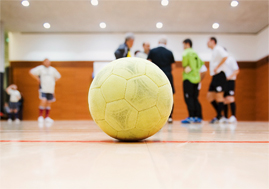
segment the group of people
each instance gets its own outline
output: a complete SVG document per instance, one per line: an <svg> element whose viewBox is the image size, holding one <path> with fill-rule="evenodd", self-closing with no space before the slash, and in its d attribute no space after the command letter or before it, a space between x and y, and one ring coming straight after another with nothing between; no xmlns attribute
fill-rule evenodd
<svg viewBox="0 0 269 189"><path fill-rule="evenodd" d="M236 111L235 97L235 81L239 71L238 65L234 58L228 55L227 51L221 46L217 45L217 38L211 37L208 41L207 45L212 51L212 57L209 64L209 69L212 80L208 91L207 98L212 105L216 112L216 116L209 122L212 123L237 122L235 115ZM182 56L183 78L183 83L184 99L186 103L189 115L186 119L182 120L182 124L197 123L201 123L203 119L201 105L198 99L199 91L201 88L201 80L206 76L207 68L196 52L192 48L192 43L191 39L185 39L183 42L184 51ZM53 121L49 116L51 107L51 103L55 101L54 91L56 81L61 78L60 74L51 64L50 60L45 59L41 65L31 69L29 73L39 84L39 95L40 101L38 122L41 123L45 122L52 123ZM173 94L175 93L172 71L175 67L175 60L172 52L166 48L167 40L165 36L164 36L159 39L158 47L150 49L150 43L146 42L143 43L143 47L144 51L136 51L134 56L149 60L158 66L165 74L171 83ZM8 122L12 122L12 115L14 116L17 123L20 121L18 116L19 102L21 95L16 85L12 84L5 90L10 96ZM135 38L132 33L127 33L125 39L125 40L114 53L116 58L131 57L130 49L132 48ZM173 122L172 116L173 112L173 107L168 120L169 124ZM232 115L228 120L228 105L230 105ZM43 115L45 111L45 116Z"/></svg>
<svg viewBox="0 0 269 189"><path fill-rule="evenodd" d="M38 122L41 123L45 122L48 123L53 123L53 118L52 120L49 116L51 107L51 103L55 101L55 97L54 93L55 89L55 84L57 80L61 78L60 74L55 68L51 66L51 63L49 59L45 59L42 64L30 70L29 74L38 82L39 86L39 92L38 90L40 102L39 107L39 113ZM19 101L21 97L21 95L17 88L16 84L11 84L6 90L7 94L10 95L9 101L9 105L8 122L11 123L12 121L12 117L15 117L15 122L18 123L20 122L18 115L19 105ZM45 111L45 115L44 117L44 113Z"/></svg>
<svg viewBox="0 0 269 189"><path fill-rule="evenodd" d="M235 81L239 71L238 65L235 59L227 54L227 50L223 47L218 45L216 37L211 37L208 41L207 45L212 51L212 56L209 65L210 74L212 78L207 95L207 99L212 105L216 112L216 116L209 123L232 123L237 121L235 116L236 112L236 107L234 95L235 95ZM183 83L184 99L187 106L189 116L185 119L181 121L184 124L197 123L201 123L203 119L201 105L198 99L202 79L205 77L207 70L205 63L201 60L196 52L192 48L193 43L192 43L191 39L185 39L183 42L184 51L182 55L183 79ZM144 51L135 51L135 57L146 59L154 63L165 73L171 84L174 95L175 92L172 71L175 67L175 60L172 52L166 48L167 40L165 36L162 36L159 40L158 47L150 49L150 45L147 41L143 43L143 47ZM131 57L130 51L133 45L135 37L133 33L127 33L125 37L125 42L118 47L114 54L115 54L116 59L126 57ZM173 122L172 116L173 112L173 108L168 120L169 124ZM231 109L231 115L228 119L228 109L229 104Z"/></svg>

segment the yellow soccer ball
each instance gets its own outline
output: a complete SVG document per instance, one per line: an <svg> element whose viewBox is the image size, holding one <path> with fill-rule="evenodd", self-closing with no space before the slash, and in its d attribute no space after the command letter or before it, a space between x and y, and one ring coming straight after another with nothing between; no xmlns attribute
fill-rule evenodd
<svg viewBox="0 0 269 189"><path fill-rule="evenodd" d="M140 58L122 58L112 62L103 68L95 77L90 87L88 98L90 112L95 122L105 133L114 138L125 141L135 141L144 139L153 135L163 127L170 115L173 103L173 95L171 86L168 79L161 69L151 62Z"/></svg>

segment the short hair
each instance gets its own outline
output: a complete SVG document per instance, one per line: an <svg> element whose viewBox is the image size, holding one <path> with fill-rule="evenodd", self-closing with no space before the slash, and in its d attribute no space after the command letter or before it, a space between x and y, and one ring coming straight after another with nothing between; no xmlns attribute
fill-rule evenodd
<svg viewBox="0 0 269 189"><path fill-rule="evenodd" d="M191 39L186 39L182 42L185 44L189 44L190 46L191 47L192 47L192 43Z"/></svg>
<svg viewBox="0 0 269 189"><path fill-rule="evenodd" d="M211 37L210 40L212 40L216 43L214 44L217 44L217 39L215 37Z"/></svg>
<svg viewBox="0 0 269 189"><path fill-rule="evenodd" d="M159 43L166 44L167 42L167 37L164 35L160 37L162 38L159 39Z"/></svg>
<svg viewBox="0 0 269 189"><path fill-rule="evenodd" d="M135 38L133 33L129 33L131 32L125 34L125 42L126 42L131 39L134 39Z"/></svg>

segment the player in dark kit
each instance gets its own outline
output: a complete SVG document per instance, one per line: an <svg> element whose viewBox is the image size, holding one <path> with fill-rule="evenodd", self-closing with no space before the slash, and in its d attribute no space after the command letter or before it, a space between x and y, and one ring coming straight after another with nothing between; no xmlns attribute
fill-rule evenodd
<svg viewBox="0 0 269 189"><path fill-rule="evenodd" d="M176 63L175 62L174 57L172 52L166 48L167 41L166 37L162 37L159 41L159 43L158 47L155 48L150 50L149 54L147 59L157 65L166 75L169 80L172 87L173 93L174 94L175 92L173 83L172 68L172 64ZM171 123L173 122L172 116L173 112L173 108L169 117L168 122Z"/></svg>

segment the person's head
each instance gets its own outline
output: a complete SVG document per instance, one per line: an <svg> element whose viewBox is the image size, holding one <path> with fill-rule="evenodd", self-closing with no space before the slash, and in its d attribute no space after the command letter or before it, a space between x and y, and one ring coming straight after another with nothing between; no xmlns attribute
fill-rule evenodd
<svg viewBox="0 0 269 189"><path fill-rule="evenodd" d="M159 40L159 44L161 44L166 45L167 43L167 37L165 36L161 36L161 38Z"/></svg>
<svg viewBox="0 0 269 189"><path fill-rule="evenodd" d="M13 90L17 90L17 85L13 84L12 83L11 87Z"/></svg>
<svg viewBox="0 0 269 189"><path fill-rule="evenodd" d="M46 58L43 62L43 64L45 67L49 67L51 64L50 60Z"/></svg>
<svg viewBox="0 0 269 189"><path fill-rule="evenodd" d="M183 42L184 49L192 48L192 41L189 39L185 39Z"/></svg>
<svg viewBox="0 0 269 189"><path fill-rule="evenodd" d="M134 41L134 37L135 38L133 33L126 33L125 36L125 43L128 47L130 49L133 45Z"/></svg>
<svg viewBox="0 0 269 189"><path fill-rule="evenodd" d="M209 48L213 49L217 44L217 39L215 37L211 37L208 42L207 45Z"/></svg>
<svg viewBox="0 0 269 189"><path fill-rule="evenodd" d="M143 44L143 48L145 53L148 54L150 50L150 43L148 42L144 42Z"/></svg>

